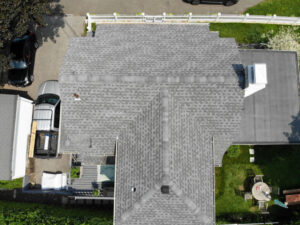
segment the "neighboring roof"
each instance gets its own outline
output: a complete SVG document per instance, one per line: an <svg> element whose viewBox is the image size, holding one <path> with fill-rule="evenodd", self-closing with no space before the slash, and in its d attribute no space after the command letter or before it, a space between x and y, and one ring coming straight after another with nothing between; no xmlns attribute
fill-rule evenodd
<svg viewBox="0 0 300 225"><path fill-rule="evenodd" d="M154 224L214 224L214 165L220 163L224 153L234 138L238 135L243 101L243 93L239 86L235 67L241 64L237 47L234 39L219 38L217 33L209 32L208 25L176 25L104 24L97 27L96 38L75 38L71 39L59 79L62 103L61 140L60 152L75 152L84 155L82 164L88 164L89 156L115 154L116 139L118 144L116 167L114 224L119 225ZM169 194L162 194L160 189L163 184L170 187ZM81 100L74 100L74 94L78 95ZM136 191L132 192L132 186Z"/></svg>
<svg viewBox="0 0 300 225"><path fill-rule="evenodd" d="M233 141L237 143L254 144L274 144L299 143L300 130L299 109L299 78L297 52L262 50L242 50L240 51L242 63L243 63L245 67L254 63L267 63L267 78L268 82L266 88L244 99L244 109L242 119L240 137Z"/></svg>
<svg viewBox="0 0 300 225"><path fill-rule="evenodd" d="M0 117L1 122L0 131L1 142L0 149L0 180L10 180L12 175L12 161L13 143L15 127L16 106L18 96L16 95L0 94Z"/></svg>

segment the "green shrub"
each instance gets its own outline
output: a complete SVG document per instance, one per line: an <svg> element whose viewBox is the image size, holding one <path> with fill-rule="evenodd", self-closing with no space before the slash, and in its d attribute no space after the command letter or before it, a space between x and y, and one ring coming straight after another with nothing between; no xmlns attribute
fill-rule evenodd
<svg viewBox="0 0 300 225"><path fill-rule="evenodd" d="M239 156L241 152L240 150L240 146L238 145L232 145L232 147L231 145L227 151L228 156L232 158L235 158Z"/></svg>
<svg viewBox="0 0 300 225"><path fill-rule="evenodd" d="M74 178L79 178L80 176L80 167L71 167L71 176L72 180Z"/></svg>
<svg viewBox="0 0 300 225"><path fill-rule="evenodd" d="M65 207L48 205L32 203L22 203L16 202L0 201L0 224L12 224L10 225L29 224L35 225L37 224L52 225L56 224L57 225L63 224L64 225L113 225L113 216L111 212L97 209L89 208L90 209Z"/></svg>
<svg viewBox="0 0 300 225"><path fill-rule="evenodd" d="M92 31L94 31L95 32L97 27L96 23L92 23L91 25L92 27Z"/></svg>
<svg viewBox="0 0 300 225"><path fill-rule="evenodd" d="M93 196L95 196L95 197L99 196L100 193L98 189L95 189L93 192Z"/></svg>
<svg viewBox="0 0 300 225"><path fill-rule="evenodd" d="M88 28L88 24L85 24L84 27L84 31L83 36L87 36L87 30L88 32L87 26Z"/></svg>

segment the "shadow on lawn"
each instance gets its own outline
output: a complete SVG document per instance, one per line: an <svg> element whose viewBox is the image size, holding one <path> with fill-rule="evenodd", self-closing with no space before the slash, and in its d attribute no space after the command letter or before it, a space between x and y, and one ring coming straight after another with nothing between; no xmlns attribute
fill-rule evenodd
<svg viewBox="0 0 300 225"><path fill-rule="evenodd" d="M300 188L300 165L299 161L300 157L300 145L279 145L275 146L255 146L255 157L256 163L261 169L264 176L263 180L271 186L278 186L281 190L285 189Z"/></svg>
<svg viewBox="0 0 300 225"><path fill-rule="evenodd" d="M242 212L244 213L225 213L218 216L217 217L217 221L225 221L231 223L260 223L272 221L272 220L269 215L264 215L256 213L248 213Z"/></svg>

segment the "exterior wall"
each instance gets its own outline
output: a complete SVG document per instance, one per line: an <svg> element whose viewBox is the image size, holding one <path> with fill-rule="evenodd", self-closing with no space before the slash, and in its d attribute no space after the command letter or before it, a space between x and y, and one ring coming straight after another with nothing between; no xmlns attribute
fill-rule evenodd
<svg viewBox="0 0 300 225"><path fill-rule="evenodd" d="M33 102L22 97L18 97L16 110L15 127L13 147L12 166L12 179L20 178L25 176L26 164L27 154L28 138L31 133L32 116L33 110Z"/></svg>

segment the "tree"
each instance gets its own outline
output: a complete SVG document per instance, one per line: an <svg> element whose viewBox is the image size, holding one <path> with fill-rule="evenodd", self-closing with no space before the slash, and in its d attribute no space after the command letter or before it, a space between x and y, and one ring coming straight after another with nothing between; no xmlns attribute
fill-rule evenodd
<svg viewBox="0 0 300 225"><path fill-rule="evenodd" d="M45 22L42 16L50 13L50 0L0 0L0 50L0 73L7 70L9 61L11 56L7 55L5 49L11 40L15 39L14 38L23 36L28 30L33 29L37 26L44 26Z"/></svg>
<svg viewBox="0 0 300 225"><path fill-rule="evenodd" d="M268 48L278 50L284 50L297 51L299 57L300 53L300 36L298 32L297 31L298 28L296 26L295 28L291 27L286 27L288 28L281 28L278 32L278 33L274 35L270 34L267 34L268 41L267 46Z"/></svg>

